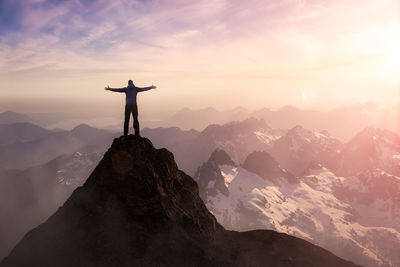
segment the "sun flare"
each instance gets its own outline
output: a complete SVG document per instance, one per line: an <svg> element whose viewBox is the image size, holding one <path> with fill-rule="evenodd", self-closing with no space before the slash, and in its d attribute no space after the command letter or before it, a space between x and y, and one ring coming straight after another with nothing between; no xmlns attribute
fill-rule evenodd
<svg viewBox="0 0 400 267"><path fill-rule="evenodd" d="M389 78L393 78L400 81L400 25L395 25L397 26L389 27L382 32L380 43L381 43L380 51L379 51L382 56L382 69L383 75Z"/></svg>

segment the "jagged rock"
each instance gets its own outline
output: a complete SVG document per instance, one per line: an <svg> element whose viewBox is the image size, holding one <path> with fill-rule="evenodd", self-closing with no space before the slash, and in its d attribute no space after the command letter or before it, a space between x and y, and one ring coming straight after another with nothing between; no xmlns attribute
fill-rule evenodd
<svg viewBox="0 0 400 267"><path fill-rule="evenodd" d="M234 166L236 165L225 151L220 149L216 149L211 155L208 161L202 164L195 173L194 177L198 184L200 189L200 195L202 199L206 199L206 196L210 195L214 196L217 195L218 191L226 196L230 195L225 182L225 178L221 174L221 172L218 165L222 165L226 164L229 165Z"/></svg>

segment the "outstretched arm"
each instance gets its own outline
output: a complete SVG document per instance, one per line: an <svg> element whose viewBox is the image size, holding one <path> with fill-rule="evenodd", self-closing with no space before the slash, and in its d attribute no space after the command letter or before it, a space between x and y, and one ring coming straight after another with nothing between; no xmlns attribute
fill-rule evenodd
<svg viewBox="0 0 400 267"><path fill-rule="evenodd" d="M124 92L126 91L126 87L122 88L111 88L108 86L104 88L106 89L104 90L107 90L115 92Z"/></svg>
<svg viewBox="0 0 400 267"><path fill-rule="evenodd" d="M156 89L156 86L152 85L153 86L145 87L136 87L138 92L141 92L146 91L152 89Z"/></svg>

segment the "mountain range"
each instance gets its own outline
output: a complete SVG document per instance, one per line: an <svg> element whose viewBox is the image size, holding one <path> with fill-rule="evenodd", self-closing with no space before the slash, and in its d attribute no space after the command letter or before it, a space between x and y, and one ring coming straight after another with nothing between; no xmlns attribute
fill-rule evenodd
<svg viewBox="0 0 400 267"><path fill-rule="evenodd" d="M229 154L220 149L211 154L209 160L200 167L194 176L199 185L200 194L209 209L223 226L231 230L271 229L301 237L325 248L344 258L366 266L400 266L400 260L397 251L400 246L400 181L399 172L400 142L399 137L394 132L367 127L347 143L342 144L325 133L319 133L296 127L274 143L270 152L254 152L248 155L243 164L239 164L230 158Z"/></svg>
<svg viewBox="0 0 400 267"><path fill-rule="evenodd" d="M155 149L149 140L134 136L117 138L84 184L76 189L64 204L45 222L27 233L6 258L1 262L0 266L155 266L348 266L357 266L350 262L340 259L331 253L308 242L288 235L266 230L239 232L225 230L208 210L199 196L196 182L177 167L172 153L165 149Z"/></svg>
<svg viewBox="0 0 400 267"><path fill-rule="evenodd" d="M29 116L25 114L18 113L13 111L6 111L0 113L0 124L4 124L23 123L27 123L25 122L32 123L33 121L33 119Z"/></svg>
<svg viewBox="0 0 400 267"><path fill-rule="evenodd" d="M147 137L162 136L162 138L157 138L155 143L156 147L168 147L174 154L178 164L184 171L190 174L194 174L196 170L201 164L207 160L209 156L217 147L225 150L237 161L242 161L250 153L255 149L260 149L265 150L271 147L273 142L280 138L286 132L279 129L273 129L268 126L263 119L250 118L242 121L236 121L221 125L214 124L207 127L203 131L199 132L193 130L189 131L183 131L176 128L166 128L144 129L142 134ZM182 142L175 138L180 132L179 137L182 137ZM170 135L171 129L175 129L175 134Z"/></svg>
<svg viewBox="0 0 400 267"><path fill-rule="evenodd" d="M31 123L25 122L20 123L4 124L0 124L0 146L9 145L17 143L28 142L36 140L41 138L49 134L55 132L43 128Z"/></svg>
<svg viewBox="0 0 400 267"><path fill-rule="evenodd" d="M273 129L263 119L250 118L243 121L232 122L221 125L210 125L200 132L195 130L182 130L176 127L144 129L142 135L150 138L156 147L165 147L173 152L179 168L190 174L194 174L199 185L201 197L220 223L228 229L244 230L257 229L272 229L300 237L323 247L346 259L368 266L395 266L399 261L392 248L399 247L398 239L400 217L399 206L399 174L400 160L399 138L394 132L371 127L365 128L344 144L326 131L309 130L298 125L288 130ZM0 136L4 136L5 145L0 147L21 148L21 152L8 153L15 166L26 170L10 170L11 163L0 165L1 214L0 235L5 237L0 240L0 258L11 249L24 232L43 221L61 205L75 188L81 185L100 160L108 143L115 134L82 125L71 131L47 130L28 123L0 125ZM48 158L46 154L29 152L29 146L23 151L24 144L36 143L39 151L42 144L54 146L54 155ZM251 199L255 200L254 193L261 202L255 206ZM31 159L23 158L24 153L37 157ZM262 204L266 200L272 209ZM22 160L30 164L18 162L20 155ZM300 207L294 211L290 205ZM231 183L241 185L231 187ZM224 203L231 203L227 208Z"/></svg>
<svg viewBox="0 0 400 267"><path fill-rule="evenodd" d="M8 169L21 169L42 164L64 154L70 154L77 151L86 152L102 152L106 149L105 144L111 140L115 134L111 132L94 128L85 124L79 125L70 131L50 131L35 125L26 123L22 124L14 124L0 125L0 136L13 136L7 141L3 141L0 147L0 167Z"/></svg>
<svg viewBox="0 0 400 267"><path fill-rule="evenodd" d="M321 111L302 109L292 106L288 106L275 110L264 108L256 110L252 110L241 107L223 111L219 111L211 107L203 109L195 110L187 108L182 109L165 121L149 124L149 127L153 128L162 126L167 127L175 126L184 129L195 129L201 131L211 124L224 124L233 121L240 121L250 117L260 119L264 119L269 126L273 128L288 129L300 125L308 129L320 131L326 130L336 138L342 141L347 141L364 128L368 126L387 129L394 131L399 130L398 115L397 110L388 110L380 109L372 103L366 103L340 107L325 111Z"/></svg>

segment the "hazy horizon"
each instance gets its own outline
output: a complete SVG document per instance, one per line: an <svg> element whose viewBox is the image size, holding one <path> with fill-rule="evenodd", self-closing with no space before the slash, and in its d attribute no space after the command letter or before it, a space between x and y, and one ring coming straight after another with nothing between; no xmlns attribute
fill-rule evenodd
<svg viewBox="0 0 400 267"><path fill-rule="evenodd" d="M172 101L171 103L165 102L161 108L151 98L142 99L145 94L138 94L139 107L153 112L165 115L165 111L171 115L183 109L200 110L210 108L220 111L226 111L240 108L248 110L257 110L266 108L270 110L275 111L287 107L294 107L298 109L326 112L337 108L355 106L363 106L370 105L382 110L387 109L397 109L400 105L396 104L391 105L383 105L373 100L363 101L358 101L346 103L340 103L321 106L308 106L298 105L288 102L283 102L270 104L248 105L238 102L233 102L228 105L224 103L215 104L203 102L196 105L191 105L183 103L176 105ZM111 107L115 108L117 106L122 108L125 104L125 95L121 94L117 94L109 99L93 99L93 100L82 98L4 98L0 99L0 112L11 111L25 113L67 112L71 110L72 104L74 109L78 108L84 110L89 109L93 109L97 112L103 113L105 110L100 110L94 107L101 106L104 108Z"/></svg>
<svg viewBox="0 0 400 267"><path fill-rule="evenodd" d="M26 100L21 99L9 102L0 99L0 113L10 111L27 115L32 114L44 114L65 115L73 117L79 116L88 118L106 116L114 116L122 119L122 115L125 99L123 95L118 99L112 99L109 101L90 101L83 99L75 99L53 100L49 101L44 99ZM327 112L341 108L362 106L372 108L378 110L386 110L394 112L400 111L398 105L389 106L383 105L379 105L371 101L365 102L353 103L341 105L320 107L303 107L290 104L286 104L269 106L267 105L254 107L241 105L236 105L224 108L219 106L207 105L197 107L185 106L173 106L165 104L162 109L155 108L151 105L139 105L139 109L142 110L142 116L149 120L161 120L166 119L185 109L193 111L199 111L209 109L213 109L219 112L223 112L241 109L249 112L258 110L267 109L273 111L278 111L287 108L294 108L305 111Z"/></svg>

